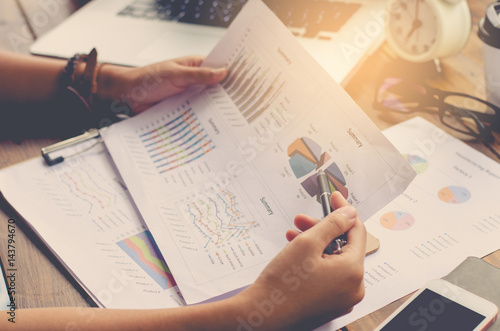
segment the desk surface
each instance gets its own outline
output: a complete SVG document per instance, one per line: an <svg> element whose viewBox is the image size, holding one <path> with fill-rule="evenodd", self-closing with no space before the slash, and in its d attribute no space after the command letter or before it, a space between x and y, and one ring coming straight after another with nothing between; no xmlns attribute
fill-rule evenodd
<svg viewBox="0 0 500 331"><path fill-rule="evenodd" d="M39 239L35 236L14 216L16 222L16 262L18 273L16 281L16 298L19 308L69 306L89 306L88 301L78 286L44 246ZM27 54L30 44L39 36L51 29L78 8L85 0L52 1L52 7L43 6L44 2L36 0L0 0L0 49ZM427 79L427 83L445 90L465 92L481 98L485 98L481 43L477 36L477 24L490 0L468 0L472 12L473 28L469 42L461 53L455 56L441 61L442 72ZM373 109L372 104L375 91L378 86L378 76L391 62L391 51L387 45L383 45L363 66L346 87L348 92L380 129L384 129L408 118L395 115L382 113ZM40 148L55 141L48 139L25 139L20 144L0 140L0 169L40 155ZM403 298L349 325L348 330L371 330L400 305L404 302ZM6 206L0 206L0 255L4 262L7 258L7 221L12 214ZM500 251L496 251L483 259L500 267ZM481 144L470 144L475 148L492 157L494 156ZM423 116L433 123L440 125L438 116ZM497 142L495 146L500 152L500 135L496 135Z"/></svg>

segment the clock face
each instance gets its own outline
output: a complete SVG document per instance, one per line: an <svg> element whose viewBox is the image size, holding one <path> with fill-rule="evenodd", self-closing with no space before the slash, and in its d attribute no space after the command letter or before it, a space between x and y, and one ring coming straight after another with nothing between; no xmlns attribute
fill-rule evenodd
<svg viewBox="0 0 500 331"><path fill-rule="evenodd" d="M438 23L436 15L430 2L436 0L399 0L393 2L390 8L390 15L388 27L388 32L392 35L393 41L400 50L412 56L418 56L427 53L433 49L437 43L438 31Z"/></svg>

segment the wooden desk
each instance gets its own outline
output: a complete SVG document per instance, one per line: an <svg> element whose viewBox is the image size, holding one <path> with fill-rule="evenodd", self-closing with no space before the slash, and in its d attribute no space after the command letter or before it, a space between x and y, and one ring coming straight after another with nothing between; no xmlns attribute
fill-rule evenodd
<svg viewBox="0 0 500 331"><path fill-rule="evenodd" d="M15 215L16 222L16 262L18 272L16 282L16 300L19 308L70 306L89 306L85 295L79 292L79 288L38 239L30 233ZM49 30L78 8L85 0L76 1L2 0L0 4L0 49L14 51L27 54L29 46L35 38ZM484 78L482 60L481 42L477 37L477 24L490 0L468 0L473 14L473 31L466 47L460 54L442 61L443 72L427 80L429 84L450 91L460 91L484 98ZM374 94L378 86L377 77L390 62L387 57L391 50L385 45L375 53L346 87L349 93L380 129L384 129L406 119L407 117L385 114L372 108ZM0 169L40 155L40 148L55 141L48 139L27 139L18 144L0 140ZM404 302L403 298L349 325L349 331L371 330L400 305ZM7 258L7 231L8 209L4 205L0 213L0 256L4 262ZM500 250L484 258L490 263L500 266ZM493 157L482 144L472 144L473 147ZM419 114L434 123L440 125L438 117ZM500 151L500 144L496 143L495 147ZM43 4L52 3L51 7L43 6ZM500 142L500 135L495 136Z"/></svg>

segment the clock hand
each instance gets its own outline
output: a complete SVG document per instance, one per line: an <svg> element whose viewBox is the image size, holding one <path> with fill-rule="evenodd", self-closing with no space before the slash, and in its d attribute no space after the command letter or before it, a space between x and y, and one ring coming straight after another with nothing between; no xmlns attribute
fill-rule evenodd
<svg viewBox="0 0 500 331"><path fill-rule="evenodd" d="M416 30L422 26L422 22L419 18L419 6L420 0L415 0L415 17L413 21L412 28L409 32L406 38L406 43L408 42L410 38Z"/></svg>
<svg viewBox="0 0 500 331"><path fill-rule="evenodd" d="M406 43L408 42L410 38L416 30L422 27L422 21L420 20L415 20L414 22L413 20L412 28L409 32L406 38Z"/></svg>

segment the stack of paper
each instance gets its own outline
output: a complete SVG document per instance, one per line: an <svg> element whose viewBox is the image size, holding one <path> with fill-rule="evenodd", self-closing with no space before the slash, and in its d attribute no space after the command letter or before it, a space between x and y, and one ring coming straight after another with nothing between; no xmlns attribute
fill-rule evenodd
<svg viewBox="0 0 500 331"><path fill-rule="evenodd" d="M293 219L299 212L321 217L321 207L317 199L316 173L321 169L327 174L332 189L340 191L358 210L361 217L367 219L403 192L415 175L414 169L341 88L309 55L275 16L259 1L250 1L206 61L206 66L227 66L230 73L222 83L207 88L197 87L159 104L140 115L112 126L101 133L106 143L52 167L46 166L40 158L0 171L0 188L3 195L101 306L136 308L171 307L203 301L244 287L252 283L264 267L286 243L285 231L293 226Z"/></svg>

